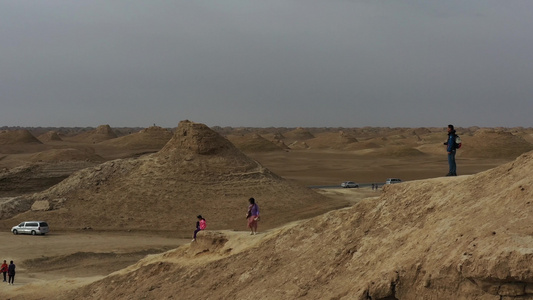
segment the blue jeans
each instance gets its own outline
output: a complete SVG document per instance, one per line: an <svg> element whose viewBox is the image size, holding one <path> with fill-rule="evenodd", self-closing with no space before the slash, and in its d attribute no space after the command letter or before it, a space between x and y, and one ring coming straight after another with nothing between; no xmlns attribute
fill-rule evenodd
<svg viewBox="0 0 533 300"><path fill-rule="evenodd" d="M449 175L456 175L456 164L455 157L456 151L452 151L452 152L448 154L449 171Z"/></svg>

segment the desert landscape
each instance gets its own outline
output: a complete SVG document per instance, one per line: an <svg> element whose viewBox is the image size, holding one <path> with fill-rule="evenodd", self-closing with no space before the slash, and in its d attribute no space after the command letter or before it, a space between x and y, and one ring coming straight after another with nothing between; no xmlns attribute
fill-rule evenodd
<svg viewBox="0 0 533 300"><path fill-rule="evenodd" d="M251 128L211 127L184 119L176 128L112 128L108 125L89 128L0 128L0 259L14 260L18 268L14 286L0 285L0 298L5 299L410 299L533 299L533 189L531 179L533 168L533 128L456 128L464 144L457 152L458 177L446 177L445 128ZM13 235L10 228L24 220L47 220L52 231L45 236ZM260 234L250 236L244 219L249 197L255 197L261 209ZM198 213L207 218L208 226L193 243L191 237ZM344 181L358 181L360 188L342 189L339 184ZM383 185L389 177L402 178L402 184ZM381 187L377 190L370 189L373 183Z"/></svg>

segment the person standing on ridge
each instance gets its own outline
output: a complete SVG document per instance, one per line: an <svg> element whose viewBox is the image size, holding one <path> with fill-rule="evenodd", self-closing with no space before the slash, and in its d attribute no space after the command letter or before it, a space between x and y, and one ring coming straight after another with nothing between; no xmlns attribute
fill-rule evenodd
<svg viewBox="0 0 533 300"><path fill-rule="evenodd" d="M16 270L15 272L16 267L13 261L10 261L10 263L8 267L8 284L10 285L14 285L14 281Z"/></svg>
<svg viewBox="0 0 533 300"><path fill-rule="evenodd" d="M257 229L259 217L259 208L257 204L255 203L255 199L250 197L249 201L250 205L249 203L247 214L246 217L248 222L248 226L252 232L249 234L253 235L257 234Z"/></svg>
<svg viewBox="0 0 533 300"><path fill-rule="evenodd" d="M456 151L456 132L453 125L449 124L447 129L448 133L448 138L446 142L443 144L447 146L447 149L449 169L448 175L447 173L446 176L457 176L456 169L456 163L455 159Z"/></svg>

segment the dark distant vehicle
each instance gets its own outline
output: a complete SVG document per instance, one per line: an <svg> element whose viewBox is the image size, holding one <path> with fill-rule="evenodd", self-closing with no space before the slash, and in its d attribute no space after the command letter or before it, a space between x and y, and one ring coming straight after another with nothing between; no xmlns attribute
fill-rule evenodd
<svg viewBox="0 0 533 300"><path fill-rule="evenodd" d="M28 221L18 224L20 225L15 226L11 228L12 233L16 235L20 233L21 234L28 234L35 235L39 234L40 235L44 235L49 232L49 227L47 223L48 222L40 221Z"/></svg>
<svg viewBox="0 0 533 300"><path fill-rule="evenodd" d="M347 181L342 183L341 182L341 187L346 188L359 188L359 184L352 181Z"/></svg>

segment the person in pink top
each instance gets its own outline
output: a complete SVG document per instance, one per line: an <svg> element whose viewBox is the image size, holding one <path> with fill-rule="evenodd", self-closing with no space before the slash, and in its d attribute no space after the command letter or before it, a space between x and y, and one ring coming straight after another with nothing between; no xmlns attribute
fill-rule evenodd
<svg viewBox="0 0 533 300"><path fill-rule="evenodd" d="M197 233L205 229L206 227L206 222L205 218L204 218L200 215L197 216L198 221L196 223L196 228L194 232L192 242L196 241L197 235Z"/></svg>
<svg viewBox="0 0 533 300"><path fill-rule="evenodd" d="M247 214L246 217L248 222L248 226L252 232L249 234L253 235L257 234L257 230L259 218L259 208L257 204L255 203L255 199L250 197L249 201L250 205L249 203Z"/></svg>

